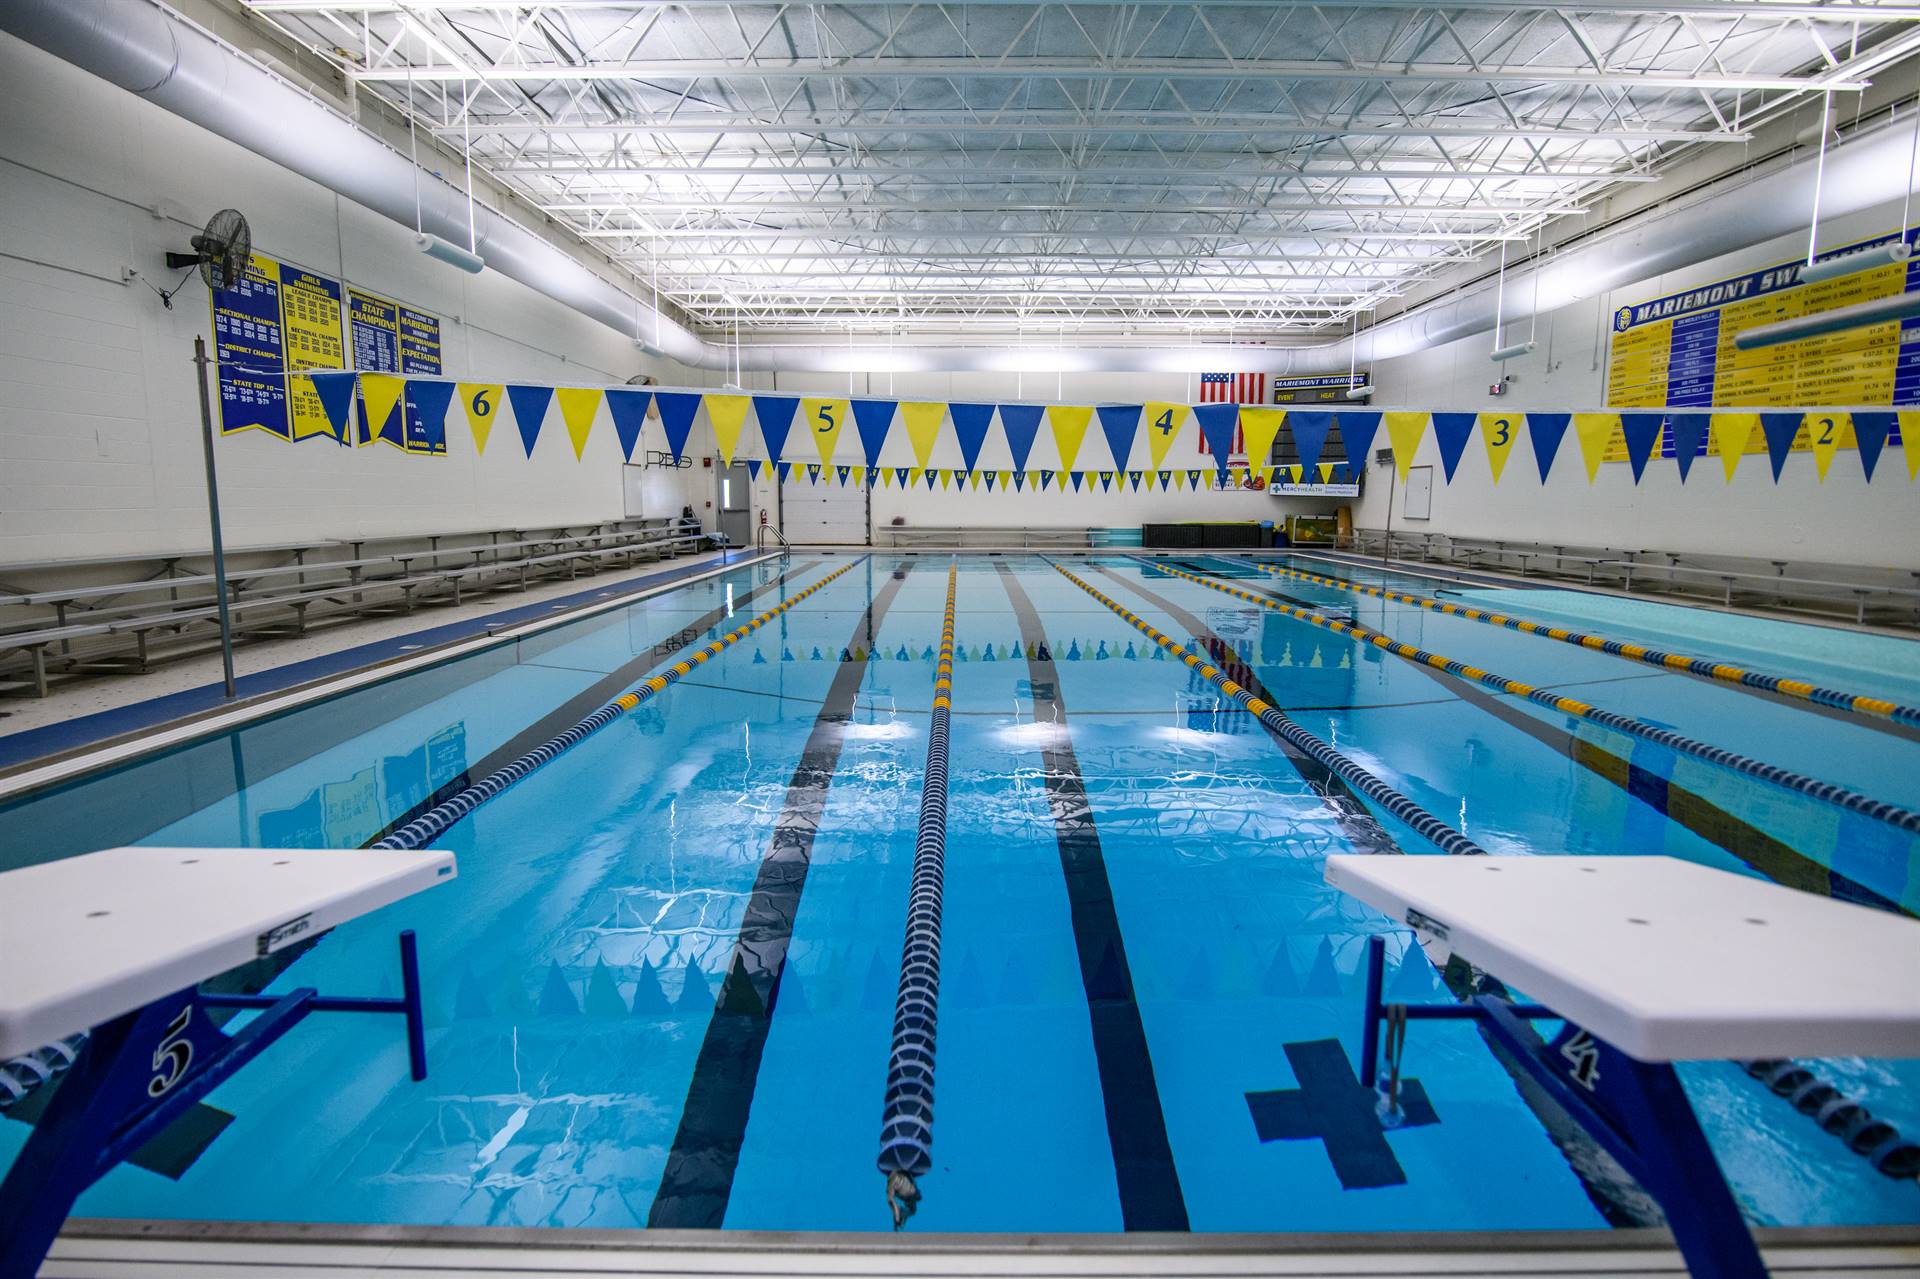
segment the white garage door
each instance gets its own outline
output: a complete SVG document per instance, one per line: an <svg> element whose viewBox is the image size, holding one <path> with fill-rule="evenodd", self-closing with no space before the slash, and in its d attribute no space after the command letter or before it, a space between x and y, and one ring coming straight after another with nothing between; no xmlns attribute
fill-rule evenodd
<svg viewBox="0 0 1920 1279"><path fill-rule="evenodd" d="M869 542L868 493L864 487L809 482L802 471L797 482L791 477L782 486L781 528L788 540L796 544L846 544L865 545Z"/></svg>

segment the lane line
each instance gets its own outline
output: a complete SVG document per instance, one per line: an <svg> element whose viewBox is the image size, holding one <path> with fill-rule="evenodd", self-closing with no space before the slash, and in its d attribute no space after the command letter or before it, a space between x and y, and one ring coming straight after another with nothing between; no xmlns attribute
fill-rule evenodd
<svg viewBox="0 0 1920 1279"><path fill-rule="evenodd" d="M649 1228L721 1228L724 1224L795 921L805 887L813 845L824 813L855 701L869 665L865 657L852 657L840 664L794 770L744 911L725 975L698 1054L673 1144L647 1220ZM874 595L847 644L849 653L876 633L913 564L908 560Z"/></svg>

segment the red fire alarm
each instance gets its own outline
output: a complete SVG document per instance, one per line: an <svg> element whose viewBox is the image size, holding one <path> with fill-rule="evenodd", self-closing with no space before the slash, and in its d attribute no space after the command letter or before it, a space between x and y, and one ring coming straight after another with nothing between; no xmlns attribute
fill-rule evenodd
<svg viewBox="0 0 1920 1279"><path fill-rule="evenodd" d="M713 459L710 455L702 458L703 466L707 468L711 468L713 464Z"/></svg>

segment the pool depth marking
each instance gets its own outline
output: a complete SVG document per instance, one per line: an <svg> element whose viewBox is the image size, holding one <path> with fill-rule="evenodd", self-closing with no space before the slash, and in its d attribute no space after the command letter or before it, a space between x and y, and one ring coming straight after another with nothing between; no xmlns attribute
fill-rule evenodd
<svg viewBox="0 0 1920 1279"><path fill-rule="evenodd" d="M676 1135L647 1221L650 1228L721 1228L725 1219L782 974L808 873L813 844L824 813L858 691L869 666L865 653L912 566L909 560L877 590L846 645L850 656L839 665L797 763L743 914L725 977L696 1060Z"/></svg>
<svg viewBox="0 0 1920 1279"><path fill-rule="evenodd" d="M1053 820L1086 1000L1123 1222L1127 1230L1188 1230L1189 1222L1102 849L1072 738L1063 731L1041 750L1044 784ZM995 565L1017 617L1029 672L1030 702L1036 723L1045 705L1064 729L1067 712L1043 626L1029 597L1005 563Z"/></svg>
<svg viewBox="0 0 1920 1279"><path fill-rule="evenodd" d="M1734 665L1664 651L1628 641L1614 640L1544 623L1416 595L1255 561L1259 571L1380 598L1553 640L1667 669L1771 693L1859 715L1920 727L1920 708L1901 705L1886 699L1824 688L1806 681L1752 671Z"/></svg>
<svg viewBox="0 0 1920 1279"><path fill-rule="evenodd" d="M817 560L793 566L767 581L748 588L730 605L722 603L651 647L648 652L622 665L519 731L422 800L396 816L361 846L369 847L428 812L471 784L474 776L487 777L590 714L590 709L630 686L642 674L662 664L763 594L818 566Z"/></svg>
<svg viewBox="0 0 1920 1279"><path fill-rule="evenodd" d="M1355 852L1400 854L1404 852L1364 804L1359 794L1336 772L1294 744L1265 719L1255 713L1254 718L1297 771L1333 813ZM1094 571L1129 589L1161 610L1212 651L1215 660L1241 669L1233 674L1234 683L1244 685L1253 697L1270 704L1278 701L1254 670L1251 664L1198 618L1138 583L1128 583L1104 567L1094 566Z"/></svg>
<svg viewBox="0 0 1920 1279"><path fill-rule="evenodd" d="M948 793L951 694L954 657L957 565L950 565L941 641L936 667L924 775L887 1083L884 1099L877 1166L887 1177L886 1193L897 1230L914 1211L921 1196L916 1181L932 1168L931 1154Z"/></svg>
<svg viewBox="0 0 1920 1279"><path fill-rule="evenodd" d="M1865 796L1852 790L1696 740L1627 715L1613 712L1410 645L1367 627L1336 619L1145 557L1133 557L1135 562L1337 633L1424 666L1435 668L1570 715L1621 731L1887 823L1913 833L1920 833L1920 813Z"/></svg>
<svg viewBox="0 0 1920 1279"><path fill-rule="evenodd" d="M694 654L610 702L569 729L461 791L370 847L392 849L421 849L469 813L614 720L631 711L763 625L809 597L863 561L864 556L821 578L814 584L703 647Z"/></svg>

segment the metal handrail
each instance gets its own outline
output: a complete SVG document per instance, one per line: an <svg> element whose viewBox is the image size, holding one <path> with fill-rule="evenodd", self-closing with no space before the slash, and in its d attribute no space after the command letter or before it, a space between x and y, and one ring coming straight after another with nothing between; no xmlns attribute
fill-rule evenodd
<svg viewBox="0 0 1920 1279"><path fill-rule="evenodd" d="M758 552L765 553L767 537L770 532L777 541L782 549L782 555L790 555L793 549L791 544L777 526L763 523L757 526L756 547Z"/></svg>

